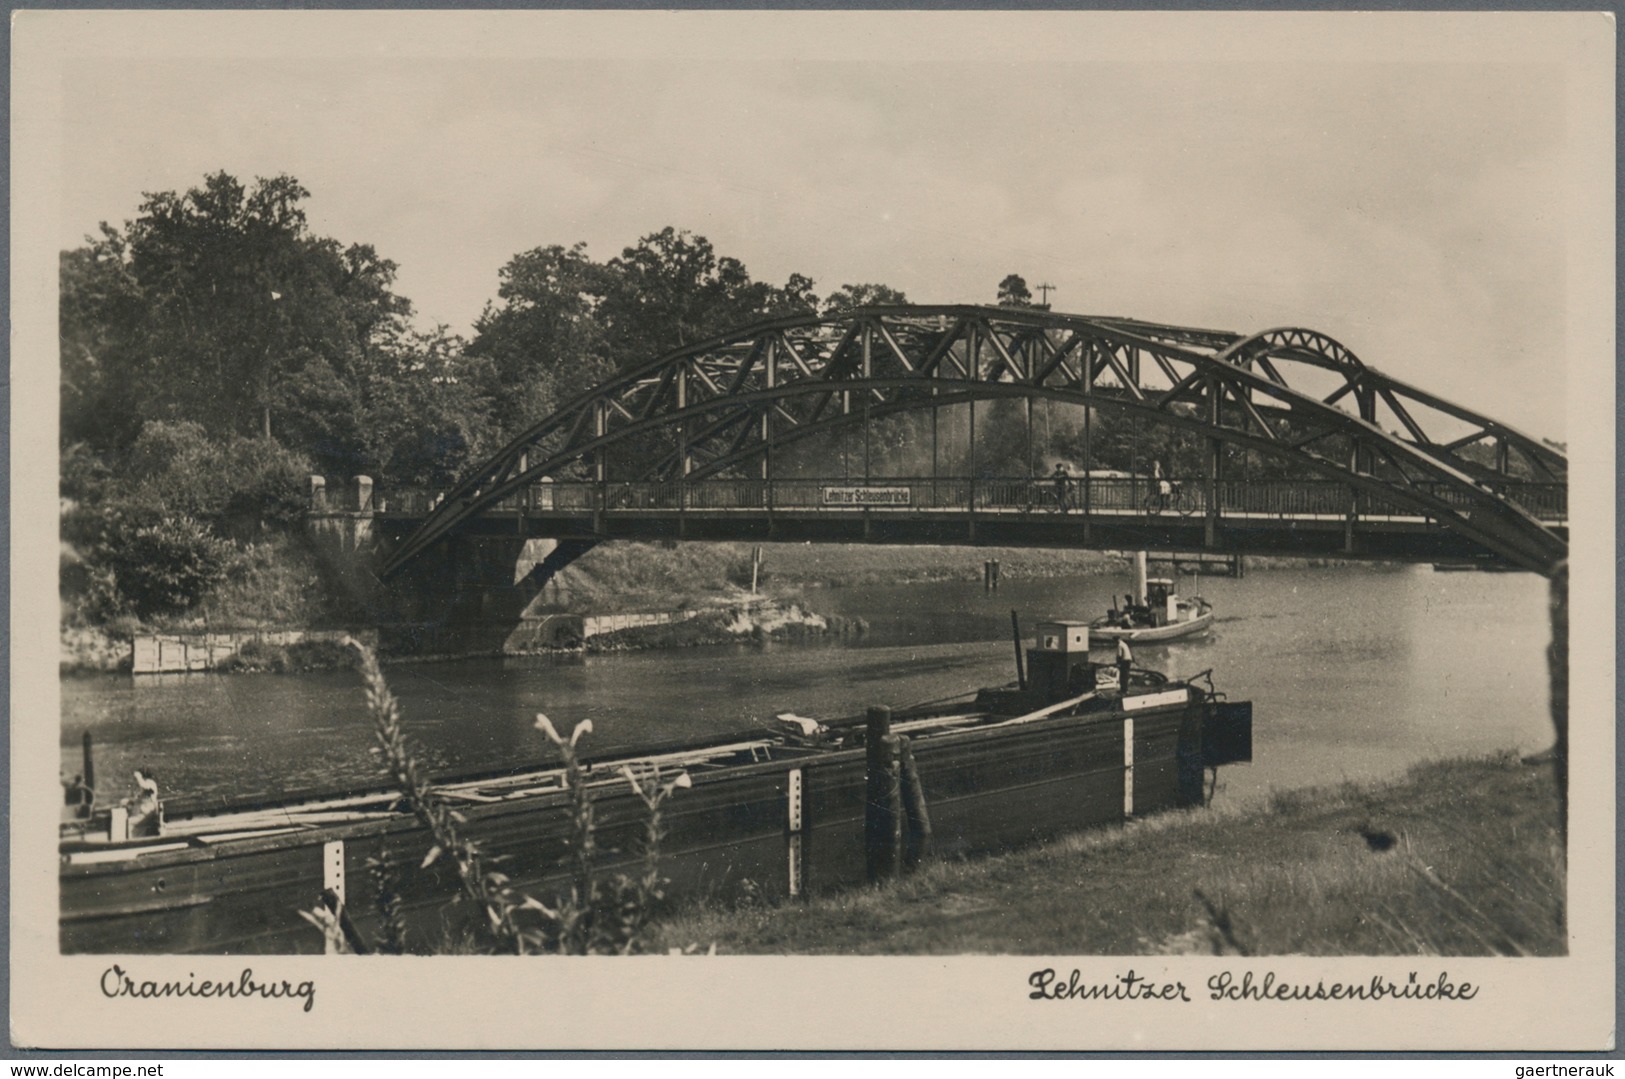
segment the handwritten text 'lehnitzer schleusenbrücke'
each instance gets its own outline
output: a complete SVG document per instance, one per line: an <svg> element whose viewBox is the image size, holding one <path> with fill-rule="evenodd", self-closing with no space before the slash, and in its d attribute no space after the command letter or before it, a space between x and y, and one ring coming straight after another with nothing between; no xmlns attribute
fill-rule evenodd
<svg viewBox="0 0 1625 1079"><path fill-rule="evenodd" d="M1279 979L1274 972L1255 973L1223 971L1206 978L1207 1000L1221 1002L1266 1001L1462 1001L1474 999L1480 988L1469 982L1454 982L1446 972L1440 972L1435 979L1425 981L1414 971L1401 981L1377 974L1367 980L1296 982ZM1192 1001L1189 988L1181 981L1155 982L1132 971L1102 980L1089 982L1077 968L1064 978L1052 968L1044 968L1029 975L1029 1000L1133 1001Z"/></svg>

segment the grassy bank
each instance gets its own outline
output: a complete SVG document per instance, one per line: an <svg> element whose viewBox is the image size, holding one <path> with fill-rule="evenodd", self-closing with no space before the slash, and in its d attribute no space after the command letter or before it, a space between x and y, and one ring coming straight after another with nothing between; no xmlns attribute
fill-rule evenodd
<svg viewBox="0 0 1625 1079"><path fill-rule="evenodd" d="M1392 783L1331 786L1276 795L1267 805L1244 811L1203 810L1169 814L989 859L935 864L898 883L778 906L691 910L671 917L659 929L662 947L716 944L721 953L808 954L1084 954L1563 955L1563 865L1552 767L1509 757L1427 763Z"/></svg>
<svg viewBox="0 0 1625 1079"><path fill-rule="evenodd" d="M762 543L763 558L758 581L765 592L790 599L810 589L948 581L980 581L986 560L999 560L1002 579L1013 580L1131 573L1131 561L1126 554L1093 550L942 546ZM604 613L702 606L750 585L752 544L706 543L658 544L615 541L596 547L560 574L561 593L572 607ZM1390 569L1384 564L1317 559L1248 558L1249 569L1290 568L1337 565L1364 570Z"/></svg>
<svg viewBox="0 0 1625 1079"><path fill-rule="evenodd" d="M808 602L806 592L820 588L980 579L986 559L999 559L1005 580L1123 572L1129 563L1122 557L1097 551L825 544L763 544L757 583L761 592L785 602ZM564 570L558 577L558 596L569 608L586 613L609 614L715 606L737 602L750 585L753 545L740 543L659 543L617 542L599 545Z"/></svg>

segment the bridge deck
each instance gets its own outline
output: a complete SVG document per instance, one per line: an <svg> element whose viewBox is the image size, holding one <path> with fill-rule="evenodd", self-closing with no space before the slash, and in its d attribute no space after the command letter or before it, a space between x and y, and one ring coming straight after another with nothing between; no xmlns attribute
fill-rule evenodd
<svg viewBox="0 0 1625 1079"><path fill-rule="evenodd" d="M1154 487L1141 481L1077 483L1068 489L1069 508L1058 509L1053 485L1040 481L829 480L825 481L712 481L701 484L543 483L471 519L464 528L469 535L534 538L876 543L1201 550L1219 553L1433 560L1483 559L1485 550L1430 520L1330 483L1218 485L1212 515L1205 508L1207 489L1185 482L1167 510ZM434 502L408 495L377 507L386 532L400 537L416 526ZM1566 534L1565 506L1545 487L1521 493L1541 509L1545 524Z"/></svg>

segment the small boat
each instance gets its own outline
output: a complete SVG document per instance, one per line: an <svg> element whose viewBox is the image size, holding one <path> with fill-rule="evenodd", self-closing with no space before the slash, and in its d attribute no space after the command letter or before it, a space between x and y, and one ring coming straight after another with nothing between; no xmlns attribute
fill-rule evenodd
<svg viewBox="0 0 1625 1079"><path fill-rule="evenodd" d="M1206 631L1211 625L1214 617L1211 605L1201 597L1182 598L1169 591L1159 595L1159 586L1165 590L1171 587L1172 582L1153 579L1147 582L1151 590L1146 605L1125 605L1090 623L1091 635L1104 640L1125 640L1132 643L1169 641L1196 635Z"/></svg>
<svg viewBox="0 0 1625 1079"><path fill-rule="evenodd" d="M1146 555L1140 551L1135 558L1136 576L1134 593L1127 595L1121 610L1115 604L1110 612L1089 624L1092 638L1107 641L1123 640L1132 643L1153 643L1185 638L1206 632L1211 626L1214 616L1211 604L1201 597L1180 597L1175 590L1175 582L1167 578L1147 578L1146 573Z"/></svg>
<svg viewBox="0 0 1625 1079"><path fill-rule="evenodd" d="M689 775L692 784L662 807L661 871L670 895L723 895L746 884L765 896L801 896L862 883L875 875L869 863L875 778L900 760L913 777L906 832L915 850L922 826L934 853L949 857L996 851L1173 807L1203 804L1205 769L1251 759L1251 702L1227 702L1207 674L1180 681L1124 664L1091 664L1086 623L1042 623L1014 684L959 696L963 704L923 706L826 721L785 713L776 722L737 734L587 758L584 782L593 794L600 873L637 875L646 810L625 775ZM89 806L60 836L60 947L63 953L289 953L321 951L327 942L300 915L321 900L340 902L364 938L378 931L382 863L402 867L391 895L413 926L436 927L460 885L449 859L423 863L432 840L396 790L379 787L280 801L245 801L226 806L165 805L151 828L136 830L121 808ZM437 781L436 795L515 883L543 898L570 887L573 807L565 769L557 762Z"/></svg>

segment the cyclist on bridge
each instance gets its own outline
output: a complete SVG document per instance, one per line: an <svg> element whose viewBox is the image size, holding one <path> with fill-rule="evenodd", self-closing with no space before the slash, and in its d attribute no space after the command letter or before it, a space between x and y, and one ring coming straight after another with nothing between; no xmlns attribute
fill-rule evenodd
<svg viewBox="0 0 1625 1079"><path fill-rule="evenodd" d="M1071 509L1069 495L1070 475L1064 463L1057 462L1051 477L1055 490L1055 503L1057 512L1067 512Z"/></svg>

